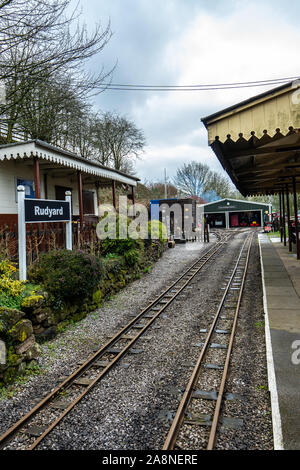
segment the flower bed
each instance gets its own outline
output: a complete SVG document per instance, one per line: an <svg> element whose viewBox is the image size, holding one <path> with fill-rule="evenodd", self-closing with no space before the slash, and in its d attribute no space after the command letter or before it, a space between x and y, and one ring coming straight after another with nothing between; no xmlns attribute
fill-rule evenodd
<svg viewBox="0 0 300 470"><path fill-rule="evenodd" d="M39 343L52 338L72 321L77 321L83 318L90 312L98 308L103 302L149 269L149 265L161 256L167 245L166 240L162 237L156 240L136 240L132 243L124 242L119 244L115 242L106 242L105 256L99 257L88 254L80 250L76 251L60 250L43 255L28 270L29 282L25 283L16 280L16 268L7 261L0 261L0 341L5 345L6 353L5 364L0 365L0 386L11 382L14 378L28 367L32 367L33 363L40 353Z"/></svg>

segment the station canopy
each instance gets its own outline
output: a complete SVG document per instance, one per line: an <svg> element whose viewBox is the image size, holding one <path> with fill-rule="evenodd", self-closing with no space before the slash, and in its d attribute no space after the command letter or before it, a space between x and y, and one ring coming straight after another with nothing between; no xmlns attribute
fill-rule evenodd
<svg viewBox="0 0 300 470"><path fill-rule="evenodd" d="M99 182L101 186L109 186L112 181L122 184L137 186L138 178L115 169L102 165L94 160L84 158L74 153L39 140L35 139L22 142L16 142L8 144L0 145L0 163L12 160L32 167L34 158L38 157L40 169L55 177L70 177L78 171L80 171L84 177L83 181L88 184Z"/></svg>
<svg viewBox="0 0 300 470"><path fill-rule="evenodd" d="M300 80L278 87L201 119L208 131L208 142L222 165L229 175L234 184L243 196L266 195L272 195L284 190L293 191L293 177L297 193L300 189Z"/></svg>

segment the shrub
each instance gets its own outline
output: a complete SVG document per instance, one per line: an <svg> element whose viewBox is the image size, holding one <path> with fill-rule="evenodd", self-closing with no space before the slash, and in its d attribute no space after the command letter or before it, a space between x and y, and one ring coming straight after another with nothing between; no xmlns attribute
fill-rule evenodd
<svg viewBox="0 0 300 470"><path fill-rule="evenodd" d="M140 263L141 261L141 252L138 250L134 248L132 248L124 253L124 255L125 261L127 265L132 266Z"/></svg>
<svg viewBox="0 0 300 470"><path fill-rule="evenodd" d="M17 309L21 308L21 304L23 299L23 296L22 295L18 296L12 296L4 293L0 293L0 306L5 307L11 308L13 309Z"/></svg>
<svg viewBox="0 0 300 470"><path fill-rule="evenodd" d="M15 278L17 270L15 266L7 260L0 260L0 305L3 306L13 308L19 308L21 304L26 288L26 281L20 281Z"/></svg>
<svg viewBox="0 0 300 470"><path fill-rule="evenodd" d="M52 296L52 300L57 306L64 302L73 301L82 301L91 296L98 285L104 273L102 262L99 258L81 251L60 250L50 253L41 255L39 260L32 265L28 272L29 278L34 282L42 285L45 290Z"/></svg>
<svg viewBox="0 0 300 470"><path fill-rule="evenodd" d="M142 251L143 249L143 241L139 239L137 240L132 239L128 238L124 239L110 239L108 238L102 241L102 253L107 257L108 254L121 255L125 256L127 252L134 249Z"/></svg>
<svg viewBox="0 0 300 470"><path fill-rule="evenodd" d="M131 250L138 250L141 252L143 251L144 247L143 239L121 238L119 238L119 226L120 222L127 223L127 228L131 221L129 218L125 218L116 214L116 232L112 231L111 236L102 240L102 254L107 256L109 254L114 254L123 255L125 258L127 252L131 252Z"/></svg>
<svg viewBox="0 0 300 470"><path fill-rule="evenodd" d="M150 240L153 236L154 239L158 239L162 242L166 242L167 240L167 229L165 224L158 220L153 220L148 222L148 233Z"/></svg>

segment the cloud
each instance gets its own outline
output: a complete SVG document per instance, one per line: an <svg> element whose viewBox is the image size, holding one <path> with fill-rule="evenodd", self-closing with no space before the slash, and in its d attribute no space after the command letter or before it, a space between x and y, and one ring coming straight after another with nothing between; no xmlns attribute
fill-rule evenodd
<svg viewBox="0 0 300 470"><path fill-rule="evenodd" d="M125 0L111 0L83 0L84 14L90 24L99 18L105 22L110 16L114 35L99 58L109 67L118 59L118 66L113 78L114 83L132 83L162 85L190 85L195 84L236 82L293 76L298 74L298 47L300 36L297 19L300 12L299 2L291 0L287 10L285 2L273 0L261 2L230 1L168 0ZM200 118L264 91L271 87L255 87L227 91L185 92L118 92L108 91L100 95L95 102L97 107L104 110L115 110L133 120L139 128L143 129L148 143L143 159L137 163L138 176L162 179L165 166L173 174L182 163L193 160L204 161L216 169L221 168L214 155L207 145L207 133L202 124ZM92 64L95 70L99 67L99 60Z"/></svg>
<svg viewBox="0 0 300 470"><path fill-rule="evenodd" d="M184 162L189 162L193 160L209 165L211 169L220 172L221 170L221 166L211 149L205 145L201 147L186 144L176 145L177 146L165 147L160 146L156 147L151 146L147 148L144 156L136 162L136 168L138 177L143 181L147 180L160 181L164 180L164 168L167 168L167 174L170 180L174 177L178 168L182 166Z"/></svg>
<svg viewBox="0 0 300 470"><path fill-rule="evenodd" d="M180 36L169 43L162 57L162 63L169 59L177 85L204 83L215 83L236 82L297 75L297 65L296 61L298 45L300 38L300 31L280 18L270 8L260 7L259 16L256 7L246 6L241 10L237 11L225 21L221 18L207 13L202 13L190 22ZM166 128L168 133L169 121L177 122L176 130L173 134L176 139L188 129L198 126L200 117L218 110L244 99L262 92L271 87L258 87L245 89L196 92L171 92L167 94L154 94L145 101L143 109L132 108L136 116L141 122L143 115L147 128L157 122L157 128ZM274 35L275 30L280 30L280 37Z"/></svg>

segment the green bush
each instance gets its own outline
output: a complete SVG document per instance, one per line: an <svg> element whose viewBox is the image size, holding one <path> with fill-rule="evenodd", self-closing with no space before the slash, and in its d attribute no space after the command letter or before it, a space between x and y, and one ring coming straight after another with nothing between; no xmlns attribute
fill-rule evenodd
<svg viewBox="0 0 300 470"><path fill-rule="evenodd" d="M115 255L121 255L125 256L127 252L134 249L138 250L143 251L143 241L139 239L137 240L132 239L128 238L124 239L110 239L108 238L102 241L102 254L106 256L114 254Z"/></svg>
<svg viewBox="0 0 300 470"><path fill-rule="evenodd" d="M79 302L91 296L105 273L101 259L81 251L60 250L50 253L41 255L39 260L32 265L28 272L28 276L31 281L41 285L51 296L55 304L58 305L62 302L75 301Z"/></svg>
<svg viewBox="0 0 300 470"><path fill-rule="evenodd" d="M6 307L14 309L19 309L21 308L21 304L23 299L23 295L13 296L4 293L0 293L0 306Z"/></svg>
<svg viewBox="0 0 300 470"><path fill-rule="evenodd" d="M167 240L167 229L165 224L164 224L158 220L153 220L148 222L148 235L150 239L153 237L153 239L158 239L162 242L166 242Z"/></svg>
<svg viewBox="0 0 300 470"><path fill-rule="evenodd" d="M124 255L125 261L127 265L132 266L139 264L141 261L141 251L135 248L132 248L124 253Z"/></svg>
<svg viewBox="0 0 300 470"><path fill-rule="evenodd" d="M123 256L126 258L127 253L133 250L143 252L144 246L143 239L120 238L119 227L120 222L127 224L127 228L131 221L129 218L125 218L116 214L116 231L107 231L109 236L107 238L103 239L101 244L102 250L102 254L106 256L106 257L110 254L115 254ZM128 255L129 260L130 255Z"/></svg>

